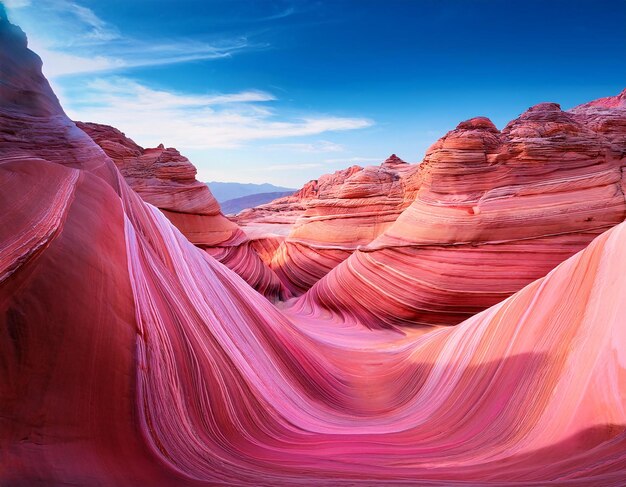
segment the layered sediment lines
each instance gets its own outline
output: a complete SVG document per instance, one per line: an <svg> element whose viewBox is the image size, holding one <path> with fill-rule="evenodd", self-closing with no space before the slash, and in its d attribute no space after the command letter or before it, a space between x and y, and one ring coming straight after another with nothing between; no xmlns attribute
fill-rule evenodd
<svg viewBox="0 0 626 487"><path fill-rule="evenodd" d="M225 217L207 185L196 180L196 169L190 161L173 148L166 148L162 145L155 148L144 149L115 128L103 124L76 122L77 126L93 139L115 163L120 172L131 187L145 201L159 208L176 227L193 243L203 249L239 274L254 288L271 299L285 298L290 296L273 271L259 259L245 234L236 224Z"/></svg>
<svg viewBox="0 0 626 487"><path fill-rule="evenodd" d="M237 286L230 273L185 250L185 241L156 213L151 233L161 234L162 246L182 249L169 255L177 271L168 293L155 296L148 292L164 263L147 253L133 228L127 227L130 266L141 329L153 339L140 343L141 404L150 444L177 470L194 479L216 479L227 484L284 485L400 484L407 481L445 486L457 483L560 482L618 484L626 469L623 396L626 374L622 367L624 334L623 284L626 230L624 224L601 236L591 247L506 301L458 326L419 337L390 334L349 327L342 333L326 325L311 327L295 318L290 321L256 295ZM179 299L180 292L190 295L193 313ZM161 299L172 320L164 320L158 308ZM182 376L173 376L162 371L188 371ZM177 320L182 315L193 319Z"/></svg>
<svg viewBox="0 0 626 487"><path fill-rule="evenodd" d="M368 244L389 227L411 202L414 188L410 183L418 167L406 163L394 154L380 165L367 167L353 166L344 170L322 176L319 180L311 181L295 194L241 213L236 219L249 235L255 235L258 242L255 246L266 256L271 248L276 248L269 261L269 265L294 295L302 294L331 270L351 255L357 248ZM288 234L284 239L271 234L272 225L282 224L286 218L292 219Z"/></svg>
<svg viewBox="0 0 626 487"><path fill-rule="evenodd" d="M325 316L330 312L352 318L367 326L388 327L407 325L452 325L500 301L546 273L567 258L583 248L595 237L623 220L626 215L623 168L626 163L624 146L616 143L618 122L626 120L626 109L610 108L586 118L580 111L563 112L557 104L545 103L531 108L500 131L488 119L480 117L464 122L437 142L428 150L418 174L420 183L415 200L383 234L331 271L294 305L294 312ZM602 121L603 117L611 120L612 130L608 138Z"/></svg>
<svg viewBox="0 0 626 487"><path fill-rule="evenodd" d="M443 327L426 334L367 328L349 316L282 312L235 273L187 239L162 212L135 193L110 158L66 118L41 73L39 59L27 49L24 35L5 20L0 9L0 248L0 484L5 485L191 486L512 485L622 486L626 477L626 299L626 222L601 234L586 248L507 299L454 327ZM405 235L393 225L375 243ZM520 165L523 181L537 164ZM501 179L513 178L511 171L502 171ZM472 235L463 226L458 235Z"/></svg>
<svg viewBox="0 0 626 487"><path fill-rule="evenodd" d="M615 144L616 150L620 150L623 154L626 150L626 117L624 117L624 110L626 110L626 88L617 96L606 97L583 104L574 108L569 111L574 117L577 120L596 131Z"/></svg>

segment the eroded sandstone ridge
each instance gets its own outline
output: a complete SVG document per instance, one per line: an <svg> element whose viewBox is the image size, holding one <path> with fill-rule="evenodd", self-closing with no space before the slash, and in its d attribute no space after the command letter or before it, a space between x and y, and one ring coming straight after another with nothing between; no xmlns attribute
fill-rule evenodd
<svg viewBox="0 0 626 487"><path fill-rule="evenodd" d="M483 118L467 122L435 144L428 154L416 200L364 250L357 250L303 295L310 308L281 310L205 251L191 243L158 208L145 202L123 177L114 161L65 115L41 73L40 59L27 49L24 34L8 22L0 10L0 370L0 485L190 486L509 485L623 486L626 478L626 299L626 223L608 229L623 212L618 142L553 105L535 107L500 132ZM402 311L395 288L407 286L398 255L424 263L424 277L443 273L446 261L454 279L461 261L468 261L465 278L457 288L467 295L473 277L481 299L461 304L459 316L489 295L492 268L508 266L512 287L595 238L587 247L514 295L453 327L441 327L427 334L413 328L386 330L373 314L338 309L323 308L320 284L344 294L343 276L353 281L360 273L342 274L359 259L364 273L376 262L378 287L365 297L376 310L387 300ZM446 284L434 306L454 315L444 299L455 288ZM422 310L407 289L405 309Z"/></svg>
<svg viewBox="0 0 626 487"><path fill-rule="evenodd" d="M292 195L243 212L236 216L236 221L245 226L245 230L255 241L255 246L264 260L276 273L293 294L298 295L303 293L359 247L371 242L395 221L414 196L407 182L417 169L416 165L409 165L393 154L379 166L360 167L355 166L323 176L306 184L302 189Z"/></svg>
<svg viewBox="0 0 626 487"><path fill-rule="evenodd" d="M193 243L201 248L236 272L257 290L272 300L291 296L275 275L258 257L249 240L239 227L223 215L219 205L206 184L196 180L196 169L190 161L173 148L165 148L162 144L155 148L144 149L115 128L103 124L76 122L77 126L91 137L113 161L128 184L145 201L159 208L172 223Z"/></svg>
<svg viewBox="0 0 626 487"><path fill-rule="evenodd" d="M274 249L270 263L294 291L312 288L291 305L296 313L349 316L367 326L453 325L511 295L587 245L595 237L626 218L624 167L626 163L626 111L624 93L564 111L556 103L543 103L533 107L499 131L488 118L478 117L461 123L429 148L421 166L411 165L393 182L383 178L391 173L381 168L357 171L325 197L310 200L285 241ZM261 206L262 213L273 209L279 219L282 211L280 203ZM241 221L247 231L256 220L249 218ZM342 253L331 261L331 251ZM256 215L257 209L249 211L245 217ZM384 293L384 299L370 299ZM345 193L356 197L344 200Z"/></svg>

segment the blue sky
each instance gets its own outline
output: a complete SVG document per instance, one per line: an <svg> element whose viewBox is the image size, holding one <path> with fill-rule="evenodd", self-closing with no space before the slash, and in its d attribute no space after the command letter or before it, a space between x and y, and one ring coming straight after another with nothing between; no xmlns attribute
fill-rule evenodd
<svg viewBox="0 0 626 487"><path fill-rule="evenodd" d="M298 187L311 178L354 164L377 164L393 152L411 162L419 162L428 146L462 120L479 115L489 116L499 128L530 106L543 101L557 101L564 109L592 99L615 94L626 86L626 1L390 0L381 1L217 0L105 0L4 0L11 19L26 31L32 47L43 58L45 71L68 114L75 119L112 124L146 147L162 143L176 147L197 166L199 180L262 182Z"/></svg>

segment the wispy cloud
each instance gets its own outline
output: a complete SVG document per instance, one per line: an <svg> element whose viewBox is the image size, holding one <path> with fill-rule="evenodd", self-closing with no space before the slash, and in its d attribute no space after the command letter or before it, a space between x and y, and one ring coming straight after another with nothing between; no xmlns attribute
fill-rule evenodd
<svg viewBox="0 0 626 487"><path fill-rule="evenodd" d="M282 19L290 16L294 14L297 10L293 6L289 6L283 10L271 15L255 19L255 21L260 22L270 21L275 20Z"/></svg>
<svg viewBox="0 0 626 487"><path fill-rule="evenodd" d="M101 122L118 127L143 145L156 145L162 142L182 148L201 149L235 147L252 140L315 135L327 132L358 129L370 126L372 122L366 119L325 116L308 116L304 118L283 120L269 107L260 103L274 100L273 95L260 91L249 91L227 94L193 95L154 89L127 78L115 77L94 80L82 88L80 94L65 101L66 112L76 120Z"/></svg>
<svg viewBox="0 0 626 487"><path fill-rule="evenodd" d="M110 77L108 78L98 78L87 83L85 91L74 99L73 103L97 109L109 107L114 108L118 105L135 110L145 110L149 111L208 107L214 105L237 103L262 102L275 100L274 96L268 93L260 91L246 91L228 94L194 95L183 94L170 91L153 89L127 78L121 77Z"/></svg>
<svg viewBox="0 0 626 487"><path fill-rule="evenodd" d="M229 93L189 93L153 87L152 81L137 81L142 73L128 71L133 68L224 58L242 51L263 48L267 46L252 43L244 36L231 35L209 42L199 38L139 38L122 31L99 16L81 0L1 0L8 8L11 19L25 30L29 38L29 47L40 55L44 63L44 73L49 79L69 116L75 120L99 122L115 126L142 145L149 147L161 143L179 148L183 153L195 153L201 162L212 149L234 148L243 151L256 147L253 159L259 156L259 149L271 155L271 163L262 170L308 173L329 163L318 159L346 150L340 144L316 138L328 133L360 129L372 125L373 121L358 117L339 117L326 114L306 113L297 117L282 115L274 95L263 90L246 90ZM296 14L296 10L289 2L285 8L276 8L271 16L251 19L249 23L286 18ZM304 162L285 164L289 159L298 161L298 154L312 154L303 158ZM290 137L302 138L291 142Z"/></svg>
<svg viewBox="0 0 626 487"><path fill-rule="evenodd" d="M325 159L324 162L329 164L342 163L353 163L374 162L382 162L387 158L383 157L382 158L370 157L351 157L349 158L343 158Z"/></svg>
<svg viewBox="0 0 626 487"><path fill-rule="evenodd" d="M67 12L74 16L77 22L85 28L85 31L80 38L83 42L87 41L104 42L120 38L121 36L118 30L100 18L90 9L74 2L62 0L56 0L53 4L54 8L60 11Z"/></svg>
<svg viewBox="0 0 626 487"><path fill-rule="evenodd" d="M30 48L39 54L44 63L44 74L50 78L57 78L62 76L128 69L140 67L157 66L228 57L238 50L248 47L244 39L238 43L223 47L196 44L184 49L189 43L166 44L152 45L143 49L140 43L119 50L119 56L88 56L50 48L40 43L36 38L29 43ZM157 56L150 55L150 51L159 51Z"/></svg>
<svg viewBox="0 0 626 487"><path fill-rule="evenodd" d="M11 18L24 28L29 38L29 47L40 55L44 63L44 73L49 79L63 76L179 63L228 57L244 49L267 47L263 45L251 45L244 36L225 39L212 43L182 38L148 42L124 35L114 26L97 16L94 11L73 1L67 0L38 0L36 4L29 0L4 0Z"/></svg>
<svg viewBox="0 0 626 487"><path fill-rule="evenodd" d="M266 170L273 171L282 171L297 170L319 168L325 166L320 163L294 163L292 164L285 164L271 165L267 167L266 166Z"/></svg>
<svg viewBox="0 0 626 487"><path fill-rule="evenodd" d="M97 16L94 11L74 1L68 0L38 0L34 2L30 0L2 0L12 18L16 17L20 24L37 25L38 29L27 34L43 40L51 46L60 47L77 46L112 41L122 37L117 28ZM55 30L59 27L63 27L62 31Z"/></svg>
<svg viewBox="0 0 626 487"><path fill-rule="evenodd" d="M341 145L336 143L323 140L306 143L291 143L269 144L264 146L263 149L273 151L285 151L309 153L321 153L342 152L346 149Z"/></svg>

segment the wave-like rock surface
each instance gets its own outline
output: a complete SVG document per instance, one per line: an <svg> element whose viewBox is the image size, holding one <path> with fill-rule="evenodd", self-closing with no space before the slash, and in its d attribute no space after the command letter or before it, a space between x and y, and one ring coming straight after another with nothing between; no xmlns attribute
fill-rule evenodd
<svg viewBox="0 0 626 487"><path fill-rule="evenodd" d="M289 233L286 238L281 239L269 262L270 266L295 296L303 293L361 246L367 245L390 226L413 199L407 194L415 188L409 182L418 168L403 161L394 154L380 165L367 167L353 166L310 182L292 196L280 199L242 213L236 219L250 235L256 236L256 246L264 256L277 240L271 233L272 225L283 224L288 217Z"/></svg>
<svg viewBox="0 0 626 487"><path fill-rule="evenodd" d="M92 123L76 122L77 126L93 139L115 163L120 172L131 187L145 201L159 208L176 227L193 243L203 249L239 274L253 287L271 299L285 298L290 296L273 271L259 259L250 241L239 227L222 214L219 204L213 196L206 184L196 180L196 169L190 161L173 148L166 148L162 145L155 148L144 149L117 129L106 125Z"/></svg>
<svg viewBox="0 0 626 487"><path fill-rule="evenodd" d="M588 116L581 107L571 113L565 112L555 103L544 103L531 108L500 131L486 118L480 117L465 121L434 144L428 151L419 171L419 187L415 200L384 233L368 245L358 250L328 274L294 305L296 311L322 316L330 312L353 318L367 326L426 325L452 325L500 301L546 273L558 264L584 247L596 236L625 219L626 213L623 170L626 163L624 145L619 143L626 116L623 106L596 109Z"/></svg>
<svg viewBox="0 0 626 487"><path fill-rule="evenodd" d="M425 334L366 329L348 318L331 320L281 312L240 277L193 244L154 206L146 204L130 187L109 157L64 115L40 71L40 60L26 48L25 37L5 20L0 9L0 250L0 483L4 485L192 486L511 485L623 486L626 476L626 322L626 223L602 234L590 246L508 299L459 325Z"/></svg>

